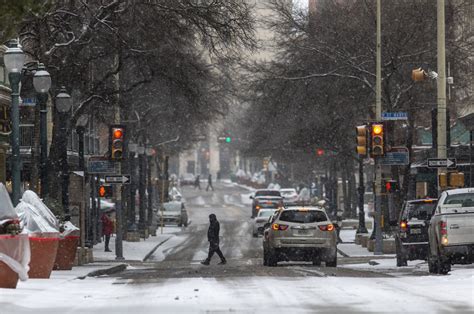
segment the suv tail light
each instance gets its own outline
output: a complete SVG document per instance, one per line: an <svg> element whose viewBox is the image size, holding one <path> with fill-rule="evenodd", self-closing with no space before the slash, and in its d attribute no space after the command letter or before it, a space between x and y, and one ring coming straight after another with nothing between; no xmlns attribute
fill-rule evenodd
<svg viewBox="0 0 474 314"><path fill-rule="evenodd" d="M401 221L400 224L400 229L402 232L406 232L407 230L407 222L405 221Z"/></svg>
<svg viewBox="0 0 474 314"><path fill-rule="evenodd" d="M447 222L445 221L440 221L440 234L443 235L447 235Z"/></svg>
<svg viewBox="0 0 474 314"><path fill-rule="evenodd" d="M284 231L288 229L288 225L283 225L275 223L273 224L272 225L272 229L276 231Z"/></svg>
<svg viewBox="0 0 474 314"><path fill-rule="evenodd" d="M330 224L326 225L320 225L318 226L321 231L332 231L334 230L334 226L333 224Z"/></svg>

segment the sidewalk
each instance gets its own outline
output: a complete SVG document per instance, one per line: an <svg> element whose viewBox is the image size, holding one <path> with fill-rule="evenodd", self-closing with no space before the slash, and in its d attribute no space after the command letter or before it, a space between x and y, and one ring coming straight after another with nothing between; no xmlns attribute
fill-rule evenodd
<svg viewBox="0 0 474 314"><path fill-rule="evenodd" d="M124 261L117 261L120 262L145 261L151 253L152 254L155 249L168 240L177 232L181 229L177 227L167 227L163 229L163 234L159 233L161 232L160 228L157 229L157 236L150 236L146 239L140 239L140 242L133 242L123 241L123 253ZM93 251L94 262L116 262L115 245L116 236L111 237L109 247L112 252L104 252L104 241L94 246Z"/></svg>

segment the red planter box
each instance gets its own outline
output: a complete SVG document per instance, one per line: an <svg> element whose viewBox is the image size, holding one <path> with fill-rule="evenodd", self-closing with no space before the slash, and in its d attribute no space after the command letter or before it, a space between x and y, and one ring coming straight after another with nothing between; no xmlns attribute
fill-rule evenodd
<svg viewBox="0 0 474 314"><path fill-rule="evenodd" d="M58 247L59 239L58 237L44 237L40 235L36 236L29 236L30 243L31 253L30 269L28 274L30 278L49 278L55 262Z"/></svg>
<svg viewBox="0 0 474 314"><path fill-rule="evenodd" d="M71 270L75 259L77 248L79 241L79 236L71 235L60 239L59 242L56 257L54 264L54 270Z"/></svg>

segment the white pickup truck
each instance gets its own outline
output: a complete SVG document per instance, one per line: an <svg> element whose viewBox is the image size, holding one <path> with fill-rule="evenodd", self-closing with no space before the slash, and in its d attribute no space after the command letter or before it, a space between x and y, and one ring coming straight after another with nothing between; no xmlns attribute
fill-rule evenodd
<svg viewBox="0 0 474 314"><path fill-rule="evenodd" d="M431 219L428 231L429 241L429 256L428 260L430 273L447 274L451 269L451 264L460 263L472 263L474 260L474 188L463 188L443 191L439 199L434 214Z"/></svg>

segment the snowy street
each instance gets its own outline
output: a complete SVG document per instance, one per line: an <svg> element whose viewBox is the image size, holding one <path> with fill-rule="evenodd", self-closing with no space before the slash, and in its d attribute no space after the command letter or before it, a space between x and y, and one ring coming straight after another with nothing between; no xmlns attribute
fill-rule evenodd
<svg viewBox="0 0 474 314"><path fill-rule="evenodd" d="M445 312L468 313L474 310L474 273L472 265L455 265L449 276L434 276L428 274L427 265L424 261L411 261L408 267L396 268L394 255L374 257L371 253L361 254L361 249L349 242L355 231L343 229L342 236L345 243L340 245L349 257L338 256L338 268L313 266L309 263L281 263L276 267L262 267L262 238L252 238L251 230L250 207L242 202L247 191L227 183L216 184L216 192L197 191L188 186L183 190L191 223L187 228L165 227L163 233L139 243L127 243L123 253L129 266L126 271L112 275L93 278L77 279L95 268L103 268L115 264L112 252L109 258L102 253L98 254L102 262L87 266L76 267L70 272L54 272L50 280L34 279L19 283L16 290L1 290L0 303L3 313L149 313L153 312L168 313L261 313L270 311L279 313L320 312L344 313L363 312ZM221 224L221 248L228 261L228 265L217 265L219 258L215 255L209 267L199 264L206 257L208 246L206 235L209 213L215 213Z"/></svg>

